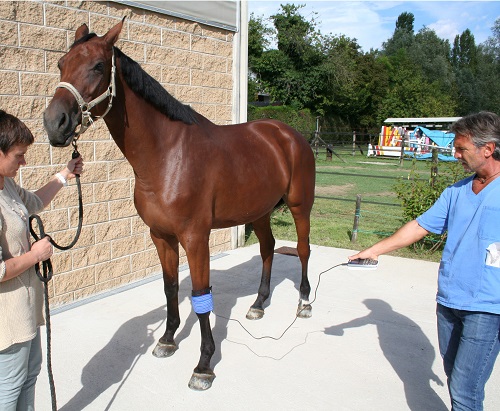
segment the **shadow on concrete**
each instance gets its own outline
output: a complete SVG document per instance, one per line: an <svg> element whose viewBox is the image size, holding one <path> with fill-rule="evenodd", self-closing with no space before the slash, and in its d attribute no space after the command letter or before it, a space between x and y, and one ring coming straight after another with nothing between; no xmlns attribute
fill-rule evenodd
<svg viewBox="0 0 500 411"><path fill-rule="evenodd" d="M114 384L120 383L106 409L110 408L140 357L145 354L150 355L155 343L154 333L161 327L165 327L166 313L166 304L156 309L131 319L121 325L110 340L83 368L81 376L82 387L59 411L79 411L88 406L105 391ZM245 263L235 266L228 270L211 270L211 281L214 297L214 312L219 316L214 325L212 321L212 330L216 346L216 350L211 362L213 368L222 360L221 343L227 336L227 329L232 310L239 298L252 295L256 297L260 282L262 262L260 256L255 256ZM275 254L271 284L271 294L265 305L269 307L272 297L272 289L290 276L298 293L290 298L290 311L295 312L298 298L300 279L300 262L297 258ZM198 318L192 310L185 320L181 318L181 326L176 334L175 339L179 349L182 349L182 341L188 337L192 331L199 333ZM191 292L191 281L189 275L179 283L179 304L190 298ZM186 364L186 367L195 367L199 359L193 357L192 364ZM162 287L163 283L159 281L157 286Z"/></svg>
<svg viewBox="0 0 500 411"><path fill-rule="evenodd" d="M227 331L230 321L233 317L232 312L239 298L250 296L257 296L261 278L262 261L260 256L254 256L249 261L235 266L228 270L211 270L211 280L214 302L214 313L217 317L217 321L211 323L216 349L211 361L211 365L215 369L217 364L222 360L221 343L227 339ZM266 309L272 302L273 290L282 282L286 280L292 281L297 294L290 296L290 313L296 313L301 276L300 262L298 258L276 254L274 258L271 280L271 293L264 305ZM195 313L191 310L189 315L185 322L181 317L181 328L176 335L175 340L180 350L181 342L191 334L194 326L198 324L198 319ZM189 277L180 283L179 296L191 296L191 282ZM193 369L196 365L199 358L193 358ZM244 317L236 319L243 323L248 320ZM198 332L199 328L197 326L194 332ZM183 301L179 298L179 304Z"/></svg>
<svg viewBox="0 0 500 411"><path fill-rule="evenodd" d="M403 383L408 406L411 411L445 411L449 409L429 384L431 380L442 386L444 382L431 370L435 359L435 353L434 348L419 326L409 318L393 310L389 304L379 299L368 299L363 302L371 312L367 315L342 324L336 325L325 329L325 334L337 336L341 336L346 329L373 325L377 327L381 349L385 357Z"/></svg>
<svg viewBox="0 0 500 411"><path fill-rule="evenodd" d="M81 410L89 405L102 393L114 384L121 383L113 397L113 400L140 357L146 353L154 342L154 331L164 323L166 314L165 305L142 315L134 317L120 326L111 339L102 349L95 354L82 370L81 379L82 387L65 405L61 407L59 411L72 411ZM150 326L160 323L155 329ZM112 399L108 407L113 403Z"/></svg>

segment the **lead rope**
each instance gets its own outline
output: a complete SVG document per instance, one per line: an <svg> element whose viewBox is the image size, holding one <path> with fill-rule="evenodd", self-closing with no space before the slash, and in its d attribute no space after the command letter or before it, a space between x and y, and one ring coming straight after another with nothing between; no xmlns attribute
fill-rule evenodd
<svg viewBox="0 0 500 411"><path fill-rule="evenodd" d="M47 367L52 405L52 411L57 411L57 405L55 387L52 370L51 341L51 327L49 301L48 283L52 278L53 272L50 258L42 262L43 273L41 272L39 263L35 263L35 270L38 277L44 284L44 296L45 308L46 326L47 348ZM78 193L79 213L78 226L77 231L73 240L68 246L59 246L49 235L49 240L52 245L60 250L67 250L73 247L78 240L81 232L83 220L83 206L80 176L75 174ZM34 214L29 217L29 230L36 242L48 235L45 232L42 220L38 215ZM76 142L73 142L74 150L72 154L73 160L80 155L77 149ZM33 228L32 223L35 219L40 231L40 236L37 235Z"/></svg>

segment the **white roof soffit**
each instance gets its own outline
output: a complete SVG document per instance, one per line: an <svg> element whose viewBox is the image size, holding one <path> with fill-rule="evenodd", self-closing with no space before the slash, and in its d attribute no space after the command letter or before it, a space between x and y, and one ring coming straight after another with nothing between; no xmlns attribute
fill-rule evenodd
<svg viewBox="0 0 500 411"><path fill-rule="evenodd" d="M238 1L234 0L226 1L213 0L209 1L185 1L115 1L118 3L149 10L155 12L196 22L210 26L225 29L230 31L237 32L237 11Z"/></svg>
<svg viewBox="0 0 500 411"><path fill-rule="evenodd" d="M447 123L454 122L460 119L462 117L428 117L426 118L387 118L383 123Z"/></svg>

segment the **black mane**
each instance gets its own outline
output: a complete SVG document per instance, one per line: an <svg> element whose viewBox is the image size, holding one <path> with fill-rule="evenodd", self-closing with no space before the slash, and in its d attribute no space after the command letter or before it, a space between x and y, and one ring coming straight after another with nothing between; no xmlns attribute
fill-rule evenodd
<svg viewBox="0 0 500 411"><path fill-rule="evenodd" d="M71 45L70 49L77 45L85 42L89 40L94 37L96 37L96 34L94 33L88 33L77 40Z"/></svg>
<svg viewBox="0 0 500 411"><path fill-rule="evenodd" d="M181 121L187 124L197 124L196 113L190 106L182 104L169 93L165 89L160 83L143 70L139 64L126 55L118 48L114 47L116 55L120 60L120 66L122 75L125 81L130 88L161 112L167 116L172 120L176 120Z"/></svg>

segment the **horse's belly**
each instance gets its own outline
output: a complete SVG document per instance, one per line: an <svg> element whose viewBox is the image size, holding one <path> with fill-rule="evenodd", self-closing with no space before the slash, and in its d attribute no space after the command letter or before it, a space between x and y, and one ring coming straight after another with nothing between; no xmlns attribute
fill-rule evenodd
<svg viewBox="0 0 500 411"><path fill-rule="evenodd" d="M280 197L274 201L259 202L259 204L255 204L255 201L241 206L237 204L216 205L215 211L213 217L212 228L224 228L251 223L257 220L272 211L278 202Z"/></svg>

